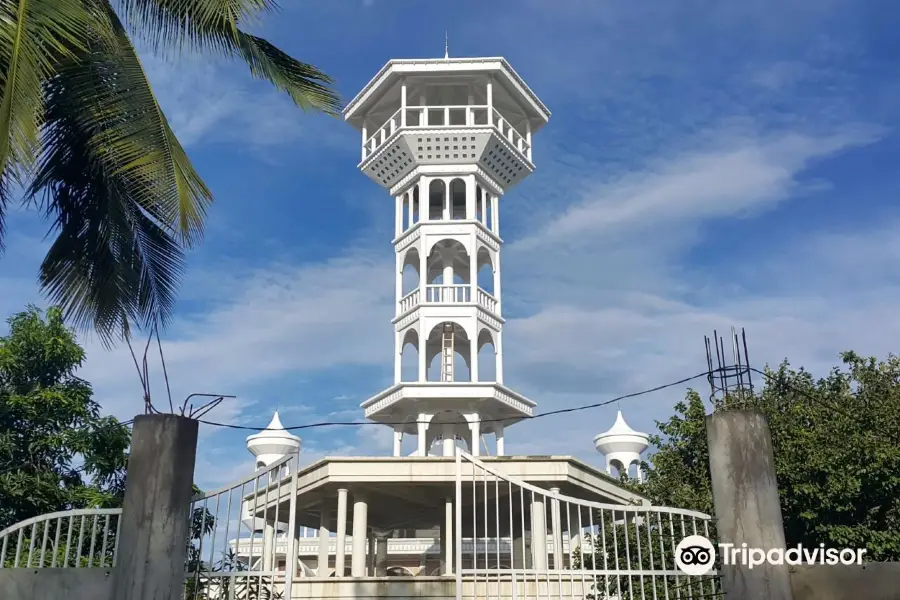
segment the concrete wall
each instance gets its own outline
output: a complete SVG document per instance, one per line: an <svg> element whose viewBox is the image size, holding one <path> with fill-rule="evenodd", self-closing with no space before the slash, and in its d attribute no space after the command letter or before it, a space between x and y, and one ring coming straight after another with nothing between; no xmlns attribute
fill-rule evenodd
<svg viewBox="0 0 900 600"><path fill-rule="evenodd" d="M111 598L112 588L112 571L108 569L92 568L77 569L73 568L50 568L34 569L19 568L15 569L0 569L0 600L106 600Z"/></svg>
<svg viewBox="0 0 900 600"><path fill-rule="evenodd" d="M848 565L807 565L791 567L791 584L794 600L900 600L900 562L869 563L862 566Z"/></svg>

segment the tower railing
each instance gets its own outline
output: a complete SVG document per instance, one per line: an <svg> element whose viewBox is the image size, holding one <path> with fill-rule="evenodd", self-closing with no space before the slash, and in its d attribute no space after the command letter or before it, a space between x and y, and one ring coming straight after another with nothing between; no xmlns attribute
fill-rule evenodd
<svg viewBox="0 0 900 600"><path fill-rule="evenodd" d="M531 160L531 147L527 139L512 126L497 109L482 105L442 105L438 106L409 106L399 109L388 118L383 125L364 138L362 145L362 159L365 160L392 139L399 131L409 129L427 129L477 127L492 127L527 159Z"/></svg>
<svg viewBox="0 0 900 600"><path fill-rule="evenodd" d="M424 304L446 304L473 303L473 289L475 296L475 303L491 312L498 313L499 302L491 293L479 286L474 286L470 284L455 284L449 285L439 284L425 285ZM417 287L403 296L398 303L398 315L403 314L422 303L421 289Z"/></svg>

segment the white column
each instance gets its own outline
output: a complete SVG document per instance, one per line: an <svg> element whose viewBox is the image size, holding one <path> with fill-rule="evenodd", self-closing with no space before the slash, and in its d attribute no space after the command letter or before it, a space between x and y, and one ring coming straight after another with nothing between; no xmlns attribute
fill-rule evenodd
<svg viewBox="0 0 900 600"><path fill-rule="evenodd" d="M404 81L401 85L401 108L400 127L406 127L407 123L407 109L407 87Z"/></svg>
<svg viewBox="0 0 900 600"><path fill-rule="evenodd" d="M430 415L423 413L419 413L417 421L417 447L419 456L427 456L427 439L428 423Z"/></svg>
<svg viewBox="0 0 900 600"><path fill-rule="evenodd" d="M474 175L469 175L464 178L466 189L466 219L471 220L475 220L477 211L476 204L477 200L476 196L477 186L476 180Z"/></svg>
<svg viewBox="0 0 900 600"><path fill-rule="evenodd" d="M488 126L493 126L493 98L492 83L492 79L488 79L486 90Z"/></svg>
<svg viewBox="0 0 900 600"><path fill-rule="evenodd" d="M559 498L551 498L551 524L553 540L554 570L561 570L563 567L563 562L564 558L563 554L561 517L560 502ZM560 489L556 487L550 489L552 494L559 495Z"/></svg>
<svg viewBox="0 0 900 600"><path fill-rule="evenodd" d="M491 212L492 216L491 223L491 228L494 233L499 236L499 225L498 196L492 194L491 201Z"/></svg>
<svg viewBox="0 0 900 600"><path fill-rule="evenodd" d="M366 573L366 552L368 527L367 522L367 504L365 498L355 494L353 506L352 541L352 551L351 574L354 577L363 577Z"/></svg>
<svg viewBox="0 0 900 600"><path fill-rule="evenodd" d="M402 227L403 223L402 221L403 209L403 197L404 196L400 195L396 197L395 222L395 237L399 237L403 231Z"/></svg>
<svg viewBox="0 0 900 600"><path fill-rule="evenodd" d="M487 227L487 193L485 189L481 189L481 195L479 200L481 207L481 223Z"/></svg>
<svg viewBox="0 0 900 600"><path fill-rule="evenodd" d="M494 297L497 302L497 306L496 311L498 315L502 315L501 288L501 269L500 265L501 259L499 251L492 256L494 272Z"/></svg>
<svg viewBox="0 0 900 600"><path fill-rule="evenodd" d="M478 298L477 294L478 284L477 278L478 272L478 250L477 235L473 232L470 237L470 247L468 250L469 255L470 271L469 275L470 283L470 292L471 296L469 300L476 303L478 302ZM473 381L477 380L473 375L472 380Z"/></svg>
<svg viewBox="0 0 900 600"><path fill-rule="evenodd" d="M444 193L442 213L441 220L449 220L451 217L451 196L450 183L451 179L446 178L442 178L444 185Z"/></svg>
<svg viewBox="0 0 900 600"><path fill-rule="evenodd" d="M498 421L494 426L496 441L496 452L497 456L505 456L504 429L504 425Z"/></svg>
<svg viewBox="0 0 900 600"><path fill-rule="evenodd" d="M442 438L443 456L447 457L451 457L455 456L455 441L454 428L453 424L442 424Z"/></svg>
<svg viewBox="0 0 900 600"><path fill-rule="evenodd" d="M336 540L335 577L343 577L345 573L345 551L346 539L348 490L342 487L338 492L337 523Z"/></svg>
<svg viewBox="0 0 900 600"><path fill-rule="evenodd" d="M403 434L403 429L399 426L394 426L393 451L393 456L398 457L401 455L402 440Z"/></svg>
<svg viewBox="0 0 900 600"><path fill-rule="evenodd" d="M424 325L420 319L418 327L418 374L417 381L422 382L427 381L427 344L427 333L424 329ZM420 302L424 302L425 298L424 283L420 291ZM426 281L423 276L422 281Z"/></svg>
<svg viewBox="0 0 900 600"><path fill-rule="evenodd" d="M532 503L532 541L533 563L534 569L538 571L543 571L547 570L547 555L546 551L547 531L545 520L545 509L542 496L536 495L535 499Z"/></svg>
<svg viewBox="0 0 900 600"><path fill-rule="evenodd" d="M319 535L318 546L318 564L316 574L319 577L328 577L329 544L330 538L328 528L328 520L329 512L324 503L321 508L320 517Z"/></svg>
<svg viewBox="0 0 900 600"><path fill-rule="evenodd" d="M426 221L430 219L429 210L429 188L430 180L426 177L421 177L418 183L419 189L419 209L420 221Z"/></svg>
<svg viewBox="0 0 900 600"><path fill-rule="evenodd" d="M503 382L503 364L502 341L502 331L495 333L495 350L496 354L495 359L495 378L497 383L502 384Z"/></svg>
<svg viewBox="0 0 900 600"><path fill-rule="evenodd" d="M475 414L470 416L469 425L472 438L470 449L472 456L480 456L480 415Z"/></svg>
<svg viewBox="0 0 900 600"><path fill-rule="evenodd" d="M367 128L363 124L361 134L362 132L362 155L360 159L365 160L367 153L367 138L368 140L367 132Z"/></svg>
<svg viewBox="0 0 900 600"><path fill-rule="evenodd" d="M454 508L452 500L448 498L445 501L445 520L444 529L445 533L444 538L444 549L445 564L444 575L451 575L454 573L453 560L453 541L454 535L453 531L454 525Z"/></svg>
<svg viewBox="0 0 900 600"><path fill-rule="evenodd" d="M526 119L526 134L525 138L528 146L526 155L529 160L533 159L532 158L532 150L531 145L532 141L530 120Z"/></svg>
<svg viewBox="0 0 900 600"><path fill-rule="evenodd" d="M414 225L414 198L411 190L404 194L404 198L408 198L408 222L410 228Z"/></svg>
<svg viewBox="0 0 900 600"><path fill-rule="evenodd" d="M272 571L274 567L274 547L276 540L274 524L267 521L264 526L263 541L262 564L262 570L267 571Z"/></svg>
<svg viewBox="0 0 900 600"><path fill-rule="evenodd" d="M402 378L402 361L403 339L403 332L395 332L395 354L394 377L395 383L399 383Z"/></svg>
<svg viewBox="0 0 900 600"><path fill-rule="evenodd" d="M423 93L420 97L420 105L422 108L420 112L420 126L428 127L428 111L427 107L426 98Z"/></svg>

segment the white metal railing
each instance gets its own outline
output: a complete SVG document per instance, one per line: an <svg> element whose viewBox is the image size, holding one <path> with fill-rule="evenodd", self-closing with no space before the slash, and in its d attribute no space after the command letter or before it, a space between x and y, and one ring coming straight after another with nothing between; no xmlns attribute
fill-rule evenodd
<svg viewBox="0 0 900 600"><path fill-rule="evenodd" d="M291 586L297 574L297 541L292 533L285 540L278 535L278 530L296 532L296 480L297 454L292 454L236 483L213 492L196 496L191 503L192 530L189 542L184 600L269 598L291 598ZM286 545L282 554L286 559L286 569L280 570L275 559L278 544L285 541ZM276 499L281 499L287 504L284 508Z"/></svg>
<svg viewBox="0 0 900 600"><path fill-rule="evenodd" d="M362 160L368 158L393 137L401 129L430 128L493 127L527 159L531 161L531 147L527 139L508 122L497 109L482 105L442 105L440 106L409 106L399 109L388 118L385 123L372 133L366 132L362 145Z"/></svg>
<svg viewBox="0 0 900 600"><path fill-rule="evenodd" d="M557 490L549 491L504 475L459 448L456 457L456 485L453 552L450 557L457 582L457 598L532 598L536 600L636 598L670 599L722 597L717 570L700 577L687 576L677 569L674 558L677 544L689 534L713 538L710 515L688 510L657 506L604 504L563 495ZM464 538L482 539L484 543L469 551L461 544ZM503 543L496 540L511 540L508 553L502 552Z"/></svg>
<svg viewBox="0 0 900 600"><path fill-rule="evenodd" d="M117 554L121 509L78 509L45 514L25 520L0 531L0 568L84 568L97 567L102 568L114 566Z"/></svg>
<svg viewBox="0 0 900 600"><path fill-rule="evenodd" d="M399 314L404 313L419 304L420 296L420 289L416 288L401 298L399 305Z"/></svg>
<svg viewBox="0 0 900 600"><path fill-rule="evenodd" d="M471 285L465 284L446 285L441 284L437 285L426 285L426 303L464 303L471 302Z"/></svg>
<svg viewBox="0 0 900 600"><path fill-rule="evenodd" d="M487 310L496 313L498 304L498 303L495 297L480 287L477 287L477 298L478 304Z"/></svg>

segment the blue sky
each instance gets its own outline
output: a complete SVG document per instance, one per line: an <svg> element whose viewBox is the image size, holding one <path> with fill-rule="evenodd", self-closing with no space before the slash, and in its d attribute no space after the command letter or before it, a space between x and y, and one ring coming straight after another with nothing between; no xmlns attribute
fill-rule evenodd
<svg viewBox="0 0 900 600"><path fill-rule="evenodd" d="M747 3L548 0L425 2L406 0L344 0L328 3L298 2L256 27L268 40L333 75L348 100L391 58L439 57L448 30L451 56L505 56L552 111L551 123L534 137L536 172L501 200L506 383L538 402L540 411L591 403L696 373L704 369L702 335L735 325L747 327L753 365L789 360L824 375L845 348L885 357L899 333L898 304L900 153L900 43L896 35L900 8L879 0L763 0ZM341 121L302 113L239 65L201 59L144 59L164 108L216 197L204 245L192 253L176 319L166 336L165 347L176 398L198 391L238 395L208 417L219 421L264 427L277 406L286 425L362 418L358 403L390 384L392 373L392 199L358 171L359 137ZM615 407L517 425L507 432L507 452L575 455L600 465L590 439L613 424ZM8 315L40 297L35 282L45 226L32 215L16 213L9 220L8 252L0 260L0 310ZM140 389L126 350L106 352L85 336L89 357L83 372L105 409L125 419L140 411ZM197 462L200 485L223 484L253 469L240 432L204 430ZM303 431L305 462L327 454L389 453L390 432L371 427ZM675 389L621 404L629 423L646 431L668 416L684 389Z"/></svg>

